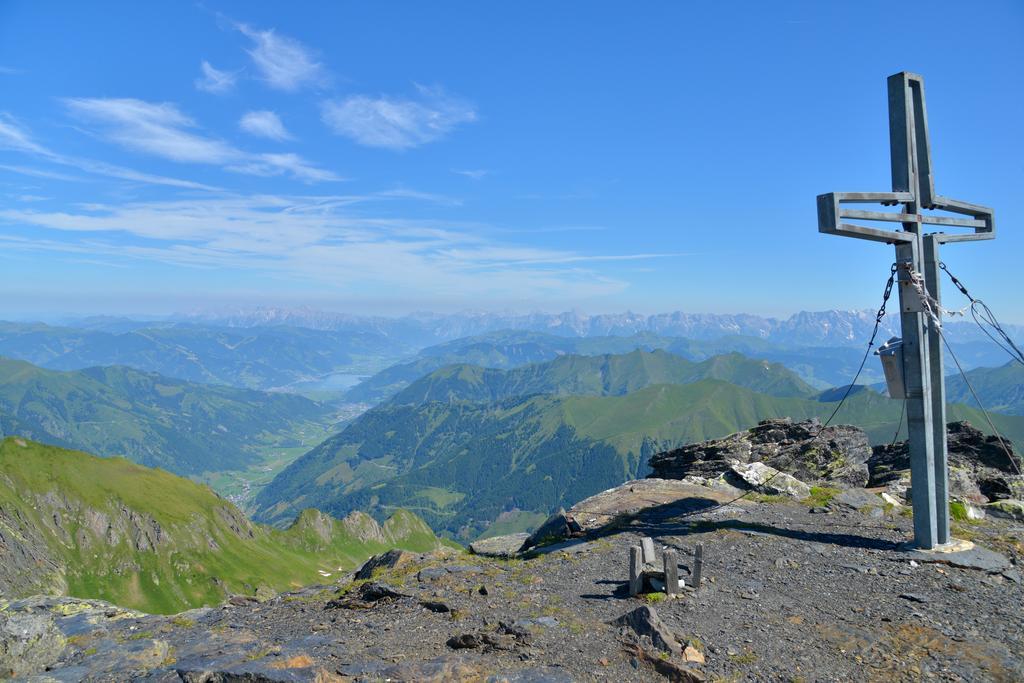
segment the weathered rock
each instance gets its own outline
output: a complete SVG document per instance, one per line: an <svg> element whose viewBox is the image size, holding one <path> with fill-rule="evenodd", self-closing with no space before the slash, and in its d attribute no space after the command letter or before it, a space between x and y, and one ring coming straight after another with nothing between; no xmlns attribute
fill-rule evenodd
<svg viewBox="0 0 1024 683"><path fill-rule="evenodd" d="M513 557L520 551L531 536L527 532L492 537L475 541L470 544L469 548L472 553L482 556L504 558Z"/></svg>
<svg viewBox="0 0 1024 683"><path fill-rule="evenodd" d="M447 646L453 649L471 649L481 647L484 643L483 639L475 633L466 633L453 636L446 642Z"/></svg>
<svg viewBox="0 0 1024 683"><path fill-rule="evenodd" d="M670 630L658 616L654 608L648 605L643 605L625 614L611 622L614 625L629 627L638 637L648 636L655 647L671 654L681 654L683 650L682 646Z"/></svg>
<svg viewBox="0 0 1024 683"><path fill-rule="evenodd" d="M1024 483L997 437L987 436L966 422L954 422L947 426L948 457L950 477L949 488L952 497L979 504L1002 499L1024 497ZM888 487L898 496L909 482L910 461L907 441L892 445L876 446L868 463L871 475L869 486ZM1020 457L1013 453L1012 443L1003 441L1020 468Z"/></svg>
<svg viewBox="0 0 1024 683"><path fill-rule="evenodd" d="M1020 522L1024 522L1024 500L1004 499L987 504L984 509L987 513L994 517Z"/></svg>
<svg viewBox="0 0 1024 683"><path fill-rule="evenodd" d="M668 516L708 508L732 501L743 492L723 482L720 486L708 486L700 482L649 478L630 481L580 501L569 510L569 515L579 522L584 531L592 531L621 521L625 518L655 509L662 511ZM741 510L737 505L729 505L732 511Z"/></svg>
<svg viewBox="0 0 1024 683"><path fill-rule="evenodd" d="M683 660L689 663L705 664L706 660L704 654L695 647L691 645L687 645L684 649L683 654Z"/></svg>
<svg viewBox="0 0 1024 683"><path fill-rule="evenodd" d="M571 533L570 522L564 509L560 509L559 511L552 515L529 536L523 544L521 549L524 550L543 544L560 541L570 537Z"/></svg>
<svg viewBox="0 0 1024 683"><path fill-rule="evenodd" d="M960 568L977 570L995 574L1011 568L1011 564L1008 558L1003 555L980 546L975 546L967 549L953 552L911 551L907 553L907 558L913 562L924 563L944 564Z"/></svg>
<svg viewBox="0 0 1024 683"><path fill-rule="evenodd" d="M450 613L451 611L450 607L445 603L438 601L421 601L420 605L431 612L440 613Z"/></svg>
<svg viewBox="0 0 1024 683"><path fill-rule="evenodd" d="M870 507L881 506L885 503L879 496L869 491L858 488L844 490L831 499L831 504L843 506L855 510L862 510Z"/></svg>
<svg viewBox="0 0 1024 683"><path fill-rule="evenodd" d="M802 481L827 483L863 487L868 483L867 462L872 453L866 434L858 428L844 425L823 428L817 419L795 422L789 419L772 419L763 421L753 428L724 438L691 445L651 456L652 477L676 479L693 476L711 480L728 471L731 465L761 462L791 474Z"/></svg>
<svg viewBox="0 0 1024 683"><path fill-rule="evenodd" d="M325 609L334 609L338 608L349 609L369 609L382 602L388 602L409 596L399 592L387 585L374 582L370 582L361 585L351 592L326 603Z"/></svg>
<svg viewBox="0 0 1024 683"><path fill-rule="evenodd" d="M398 549L394 549L370 558L356 571L355 578L361 580L367 580L373 578L376 571L397 568L411 564L417 560L418 556L414 553Z"/></svg>
<svg viewBox="0 0 1024 683"><path fill-rule="evenodd" d="M410 661L384 665L374 662L344 665L338 669L339 673L353 679L343 678L342 680L415 681L419 683L458 683L464 681L479 681L482 676L479 663L468 661L457 655L450 655L425 661ZM331 681L329 677L324 681Z"/></svg>
<svg viewBox="0 0 1024 683"><path fill-rule="evenodd" d="M574 683L573 677L554 666L544 666L542 667L532 667L512 672L492 675L487 679L486 683Z"/></svg>
<svg viewBox="0 0 1024 683"><path fill-rule="evenodd" d="M747 488L769 495L786 495L800 499L810 496L810 487L805 483L786 473L775 469L759 461L747 464L733 464L726 476L726 480L742 488Z"/></svg>
<svg viewBox="0 0 1024 683"><path fill-rule="evenodd" d="M663 678L674 683L703 683L706 679L704 675L697 671L682 666L664 657L664 653L652 653L640 643L623 643L623 649L639 667L641 661L655 670Z"/></svg>
<svg viewBox="0 0 1024 683"><path fill-rule="evenodd" d="M67 642L55 624L53 617L45 614L16 614L0 613L0 678L25 676L42 671L58 660Z"/></svg>

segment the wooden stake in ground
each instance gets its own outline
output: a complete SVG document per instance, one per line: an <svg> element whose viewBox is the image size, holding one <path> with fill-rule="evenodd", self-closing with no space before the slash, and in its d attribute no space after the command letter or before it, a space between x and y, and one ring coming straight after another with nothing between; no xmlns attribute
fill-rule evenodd
<svg viewBox="0 0 1024 683"><path fill-rule="evenodd" d="M630 596L635 596L641 593L643 588L643 566L640 546L630 546L630 553L629 580L629 592Z"/></svg>
<svg viewBox="0 0 1024 683"><path fill-rule="evenodd" d="M699 589L701 585L704 559L704 547L702 542L695 545L693 569L691 573L693 586L694 589Z"/></svg>
<svg viewBox="0 0 1024 683"><path fill-rule="evenodd" d="M667 595L675 595L679 594L678 564L677 559L677 553L673 550L666 550L663 557L664 563L665 589Z"/></svg>

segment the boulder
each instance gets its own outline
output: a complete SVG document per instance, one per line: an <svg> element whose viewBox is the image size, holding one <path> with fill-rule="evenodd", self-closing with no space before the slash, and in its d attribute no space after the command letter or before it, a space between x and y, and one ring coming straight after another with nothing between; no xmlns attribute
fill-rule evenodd
<svg viewBox="0 0 1024 683"><path fill-rule="evenodd" d="M712 480L726 473L732 465L759 462L784 471L803 481L851 487L862 487L868 484L867 460L873 455L866 433L856 427L845 425L822 427L817 419L798 422L785 418L765 420L753 428L724 438L691 445L652 456L649 463L652 469L652 477L671 479L697 477Z"/></svg>
<svg viewBox="0 0 1024 683"><path fill-rule="evenodd" d="M879 496L869 491L862 489L849 489L838 494L831 500L831 504L843 506L855 510L862 510L866 508L883 506L884 502Z"/></svg>
<svg viewBox="0 0 1024 683"><path fill-rule="evenodd" d="M747 464L738 464L732 465L726 479L742 488L748 488L763 494L774 495L785 495L800 499L810 496L810 486L790 475L775 469L759 461Z"/></svg>
<svg viewBox="0 0 1024 683"><path fill-rule="evenodd" d="M626 627L632 630L638 638L646 637L650 638L652 644L659 649L668 653L678 655L683 652L682 646L668 627L660 618L653 607L648 605L642 605L610 622L613 625Z"/></svg>
<svg viewBox="0 0 1024 683"><path fill-rule="evenodd" d="M518 533L508 535L498 536L482 539L472 542L469 546L470 551L474 554L489 557L507 558L516 556L530 537L529 533Z"/></svg>
<svg viewBox="0 0 1024 683"><path fill-rule="evenodd" d="M565 509L561 509L551 516L527 538L520 549L525 550L543 544L559 541L570 537L572 531L570 527L570 519L566 514Z"/></svg>
<svg viewBox="0 0 1024 683"><path fill-rule="evenodd" d="M667 514L676 514L729 503L743 492L719 480L711 482L701 479L674 480L649 478L629 481L578 502L569 511L568 515L578 522L584 532L591 532L645 511L661 509ZM730 506L730 510L738 510L737 506Z"/></svg>
<svg viewBox="0 0 1024 683"><path fill-rule="evenodd" d="M985 512L994 517L1019 522L1024 522L1024 500L1007 499L1003 499L987 504L984 508Z"/></svg>
<svg viewBox="0 0 1024 683"><path fill-rule="evenodd" d="M414 553L398 549L393 549L384 553L372 556L358 569L355 575L355 579L360 580L367 580L373 578L375 571L396 568L411 564L419 559L419 556Z"/></svg>
<svg viewBox="0 0 1024 683"><path fill-rule="evenodd" d="M1024 498L1024 478L1017 474L1021 458L1014 453L1010 441L1004 444L1017 464L1015 468L998 438L986 435L966 422L955 422L947 425L947 434L950 496L972 503L981 504L1003 499ZM869 487L886 487L897 499L903 495L910 478L910 462L907 441L892 445L876 446L868 463L870 474Z"/></svg>

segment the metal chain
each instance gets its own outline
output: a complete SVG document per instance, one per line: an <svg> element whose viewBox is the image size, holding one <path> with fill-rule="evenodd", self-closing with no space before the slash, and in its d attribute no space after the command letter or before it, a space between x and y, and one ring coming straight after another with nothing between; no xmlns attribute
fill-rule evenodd
<svg viewBox="0 0 1024 683"><path fill-rule="evenodd" d="M950 271L944 262L940 262L939 266L949 277L952 282L970 302L970 310L977 325L995 344L1005 351L1016 361L1024 366L1024 353L1004 330L991 310L983 301L972 296L968 291L965 285L954 275ZM985 322L998 334L1002 341L993 336L986 327Z"/></svg>

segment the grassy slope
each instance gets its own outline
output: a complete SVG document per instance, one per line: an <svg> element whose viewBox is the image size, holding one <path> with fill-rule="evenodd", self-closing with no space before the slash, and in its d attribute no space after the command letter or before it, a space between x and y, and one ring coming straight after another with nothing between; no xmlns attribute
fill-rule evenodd
<svg viewBox="0 0 1024 683"><path fill-rule="evenodd" d="M148 466L158 466L183 474L245 468L261 448L300 446L305 432L319 434L319 427L329 421L331 411L322 405L298 396L192 383L121 367L99 367L67 372L42 369L21 361L0 358L0 415L6 415L4 431L63 446L82 449L102 455L123 455Z"/></svg>
<svg viewBox="0 0 1024 683"><path fill-rule="evenodd" d="M321 571L334 575L341 569L350 569L372 554L395 545L414 550L435 548L438 540L423 522L409 513L398 513L383 526L383 538L374 539L372 533L354 533L360 525L372 532L377 524L367 517L336 521L309 510L285 531L250 524L238 510L205 487L161 470L146 468L120 458L103 458L11 437L0 441L0 508L8 525L14 511L33 528L43 531L49 555L64 569L69 595L99 598L145 611L167 613L223 600L227 593L252 594L259 585L281 590L325 581ZM161 540L153 550L139 550L125 508L147 529L150 521L159 524ZM114 544L104 540L107 524L94 522L99 512L118 530ZM56 513L61 527L52 522Z"/></svg>
<svg viewBox="0 0 1024 683"><path fill-rule="evenodd" d="M1016 415L1024 415L1024 365L1011 360L1008 364L994 368L977 368L966 373L972 385L988 410ZM946 383L947 397L952 401L956 401L971 405L976 405L973 397L961 376L957 374L947 377ZM947 364L947 371L951 368Z"/></svg>
<svg viewBox="0 0 1024 683"><path fill-rule="evenodd" d="M417 404L432 401L495 401L517 396L536 394L567 395L622 395L656 384L683 384L706 379L718 379L775 396L812 396L816 391L783 366L734 354L716 356L698 363L661 350L636 350L627 354L590 356L566 355L551 361L508 370L493 369L463 364L444 367L418 380L396 395L390 402L398 404Z"/></svg>

